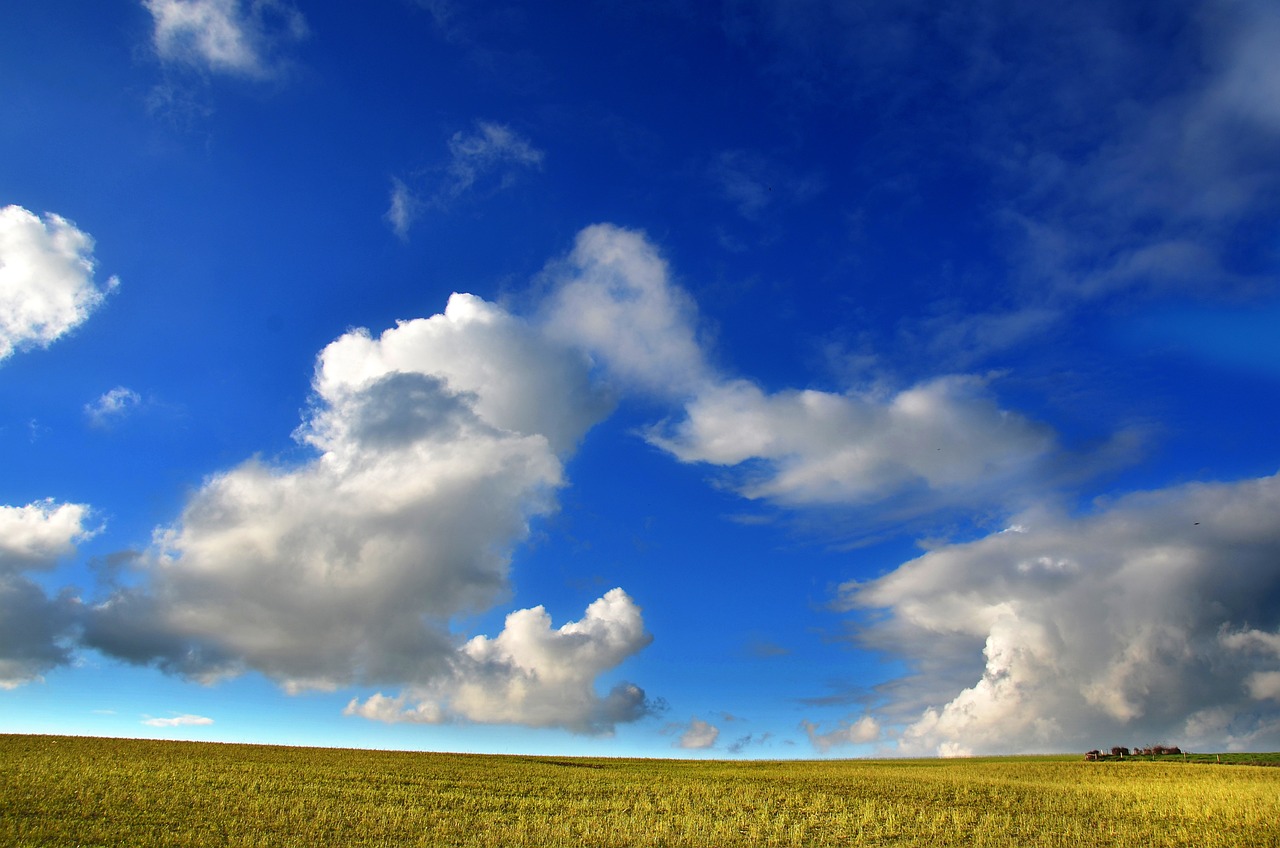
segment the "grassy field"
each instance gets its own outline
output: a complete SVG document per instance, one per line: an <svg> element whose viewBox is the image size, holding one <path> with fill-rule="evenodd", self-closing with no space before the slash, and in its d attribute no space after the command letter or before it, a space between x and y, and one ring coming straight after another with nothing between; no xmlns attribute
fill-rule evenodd
<svg viewBox="0 0 1280 848"><path fill-rule="evenodd" d="M967 845L980 846L1280 846L1280 768L1186 763L1179 757L1160 762L1085 763L1078 756L955 760L771 762L573 759L407 753L38 736L0 735L0 845L31 846L684 846Z"/></svg>

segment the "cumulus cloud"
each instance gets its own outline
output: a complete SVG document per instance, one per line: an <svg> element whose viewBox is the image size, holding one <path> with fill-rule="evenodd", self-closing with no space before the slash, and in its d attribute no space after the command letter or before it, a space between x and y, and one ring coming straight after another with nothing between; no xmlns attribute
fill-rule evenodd
<svg viewBox="0 0 1280 848"><path fill-rule="evenodd" d="M316 405L297 437L317 450L319 457L296 468L273 467L256 459L210 478L192 498L178 523L158 531L146 568L149 585L143 590L123 591L99 606L86 628L87 641L112 653L206 680L253 667L293 689L332 688L353 683L425 679L445 668L452 648L443 624L454 614L488 608L504 594L511 547L525 537L531 517L549 512L562 479L561 458L605 408L587 382L585 363L574 353L541 340L517 319L476 297L455 294L442 315L401 323L375 339L363 331L352 331L329 345L318 358L314 382Z"/></svg>
<svg viewBox="0 0 1280 848"><path fill-rule="evenodd" d="M688 750L701 750L713 748L720 734L720 729L706 721L693 717L687 725L677 725L674 729L681 729L680 737L672 746Z"/></svg>
<svg viewBox="0 0 1280 848"><path fill-rule="evenodd" d="M878 741L881 737L882 730L878 721L873 716L865 715L854 722L842 722L835 729L822 733L816 723L805 721L801 723L801 727L805 732L814 748L820 753L826 753L834 748L852 745L866 744Z"/></svg>
<svg viewBox="0 0 1280 848"><path fill-rule="evenodd" d="M503 631L496 637L475 636L451 657L449 670L427 686L419 686L392 698L379 692L362 702L354 698L345 709L346 714L387 722L439 723L460 720L483 723L516 723L538 727L562 727L578 733L609 734L616 724L636 720L649 712L643 689L624 682L602 696L595 691L595 680L650 643L652 637L645 631L640 609L622 589L613 589L588 607L584 617L553 630L550 617L541 606L508 614Z"/></svg>
<svg viewBox="0 0 1280 848"><path fill-rule="evenodd" d="M474 410L480 421L506 432L544 438L553 452L560 455L574 448L582 435L611 409L611 402L601 389L590 382L587 362L581 355L544 336L537 328L474 295L454 294L442 315L400 322L375 340L365 331L349 332L320 353L315 380L316 393L326 405L309 424L306 439L322 449L352 428L368 427L378 415L386 416L391 410L380 404L382 393L376 391L352 407L352 395L387 375L420 373L437 378Z"/></svg>
<svg viewBox="0 0 1280 848"><path fill-rule="evenodd" d="M76 542L85 540L97 532L85 526L90 511L87 505L70 503L58 503L51 499L43 499L20 507L0 505L0 573L15 573L19 571L49 568L60 558L72 553Z"/></svg>
<svg viewBox="0 0 1280 848"><path fill-rule="evenodd" d="M563 477L562 461L611 404L591 382L583 355L548 339L522 320L475 296L455 293L439 316L402 322L376 337L354 329L326 347L317 358L313 405L296 438L315 449L316 458L293 467L273 466L256 458L209 478L191 498L178 522L157 531L152 548L135 564L137 579L85 612L84 643L113 655L207 682L256 669L291 691L402 683L413 696L437 702L407 710L419 720L458 719L563 727L599 733L644 713L644 693L626 683L601 698L593 690L595 678L647 644L638 608L618 589L591 605L585 618L552 631L541 607L511 614L502 635L457 646L448 629L453 616L490 608L509 593L507 574L512 549L527 536L532 518L552 512ZM408 696L377 696L352 712L383 719Z"/></svg>
<svg viewBox="0 0 1280 848"><path fill-rule="evenodd" d="M97 427L106 427L128 415L130 411L141 405L141 396L136 392L123 386L118 386L106 392L93 402L85 405L84 411L91 424Z"/></svg>
<svg viewBox="0 0 1280 848"><path fill-rule="evenodd" d="M275 55L281 43L301 41L308 33L305 18L286 0L142 0L142 4L152 16L154 24L153 46L161 59L223 73L253 78L265 78L277 72L280 66Z"/></svg>
<svg viewBox="0 0 1280 848"><path fill-rule="evenodd" d="M101 288L94 281L93 239L69 221L51 212L40 217L19 206L11 205L0 209L0 363L15 351L35 346L45 347L84 322L119 282L112 276Z"/></svg>
<svg viewBox="0 0 1280 848"><path fill-rule="evenodd" d="M1036 475L1057 446L1052 430L997 404L986 377L948 374L894 393L879 391L837 393L814 390L785 390L768 394L750 380L725 377L712 367L697 332L697 312L692 297L673 281L668 265L644 234L604 224L583 229L569 258L548 270L552 290L542 305L541 320L552 336L587 351L613 383L683 403L684 418L650 428L648 440L684 462L708 463L742 472L733 482L740 494L788 505L868 504L905 494L926 494L929 507L995 491Z"/></svg>
<svg viewBox="0 0 1280 848"><path fill-rule="evenodd" d="M157 727L207 726L213 724L214 720L207 717L191 714L185 714L166 718L147 717L140 722L146 726Z"/></svg>
<svg viewBox="0 0 1280 848"><path fill-rule="evenodd" d="M90 512L86 506L43 500L20 507L0 506L0 689L8 689L40 679L46 671L70 661L70 651L66 640L74 623L77 609L74 599L66 593L50 599L39 586L22 574L27 571L51 569L59 559L74 553L76 543L92 536L96 531L84 525Z"/></svg>
<svg viewBox="0 0 1280 848"><path fill-rule="evenodd" d="M255 669L291 691L400 684L405 691L352 702L350 713L383 720L516 722L598 733L645 713L644 693L626 683L599 697L593 681L648 642L636 607L619 589L591 605L585 618L554 631L540 607L513 613L501 635L456 645L448 624L457 615L491 608L507 594L511 552L528 536L530 521L555 509L565 461L590 427L610 412L613 390L640 390L684 405L686 420L652 430L650 440L684 461L744 468L741 493L793 505L878 502L906 491L968 496L1024 475L1055 441L1048 430L997 405L982 378L950 375L889 396L788 391L768 395L749 381L724 378L710 366L697 334L693 299L675 283L658 250L640 233L601 224L582 230L569 257L548 266L542 307L527 321L473 295L454 294L441 315L401 322L377 336L353 329L317 356L313 403L295 437L315 451L314 459L286 467L255 458L206 479L174 524L157 530L151 549L136 560L137 577L85 612L84 642L109 654L205 681Z"/></svg>
<svg viewBox="0 0 1280 848"><path fill-rule="evenodd" d="M602 223L580 231L570 257L549 271L554 288L544 304L543 321L551 335L589 351L617 382L664 396L690 394L713 378L696 334L697 311L692 297L672 281L670 269L656 247L642 233Z"/></svg>
<svg viewBox="0 0 1280 848"><path fill-rule="evenodd" d="M864 504L910 488L958 493L1000 485L1028 471L1055 446L1051 430L998 406L980 377L948 375L889 396L804 390L767 394L750 381L733 379L706 389L686 406L687 417L666 432L654 431L650 440L683 461L735 466L756 461L738 487L742 495L790 504Z"/></svg>
<svg viewBox="0 0 1280 848"><path fill-rule="evenodd" d="M842 587L848 608L870 611L859 632L863 643L907 660L918 673L883 688L882 723L894 726L902 753L959 754L1090 748L1104 741L1168 740L1191 746L1215 746L1246 738L1265 745L1280 744L1274 675L1280 670L1280 528L1280 475L1234 483L1200 483L1128 495L1080 517L1041 509L1019 516L1009 529L969 543L941 546L877 579Z"/></svg>

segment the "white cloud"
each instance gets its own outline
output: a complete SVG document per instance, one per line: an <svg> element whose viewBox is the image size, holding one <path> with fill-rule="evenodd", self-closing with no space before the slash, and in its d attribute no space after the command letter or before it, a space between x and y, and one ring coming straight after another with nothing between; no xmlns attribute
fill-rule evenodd
<svg viewBox="0 0 1280 848"><path fill-rule="evenodd" d="M788 390L770 395L746 380L728 381L707 389L685 406L687 417L665 431L653 431L650 440L683 461L735 466L757 461L737 488L748 498L765 498L792 505L872 502L909 489L955 496L1002 485L1032 470L1056 445L1049 429L998 406L979 377L948 375L891 395Z"/></svg>
<svg viewBox="0 0 1280 848"><path fill-rule="evenodd" d="M719 728L703 720L693 717L673 746L688 750L702 750L711 748L715 745L720 733Z"/></svg>
<svg viewBox="0 0 1280 848"><path fill-rule="evenodd" d="M57 559L73 553L75 543L91 537L96 531L86 528L85 523L89 516L89 507L83 504L65 503L59 504L51 499L43 499L20 507L0 505L0 573L51 567Z"/></svg>
<svg viewBox="0 0 1280 848"><path fill-rule="evenodd" d="M92 536L95 531L84 526L89 514L88 507L78 504L57 504L50 499L20 507L0 506L0 689L8 689L41 679L43 673L70 660L70 650L64 643L74 622L75 601L66 593L51 599L34 583L21 574L25 571L52 568L57 560L73 553L75 544Z"/></svg>
<svg viewBox="0 0 1280 848"><path fill-rule="evenodd" d="M279 42L301 40L308 34L305 19L291 4L282 0L141 0L154 19L153 45L162 59L200 67L213 71L257 78L269 77L280 68L273 55Z"/></svg>
<svg viewBox="0 0 1280 848"><path fill-rule="evenodd" d="M128 415L130 411L141 404L141 396L136 392L123 386L118 386L105 393L92 403L85 405L84 411L91 424L98 427L106 427Z"/></svg>
<svg viewBox="0 0 1280 848"><path fill-rule="evenodd" d="M311 422L307 440L324 450L346 438L393 438L396 426L413 426L409 418L425 414L425 410L397 409L389 404L397 395L356 396L376 381L397 374L423 373L443 381L449 393L459 393L464 405L473 407L481 422L506 433L544 437L555 454L570 452L589 428L610 410L610 401L589 382L586 360L498 307L470 294L453 294L443 314L398 323L375 340L363 331L350 332L328 346L319 356L315 378L316 393L330 408L321 408Z"/></svg>
<svg viewBox="0 0 1280 848"><path fill-rule="evenodd" d="M643 691L625 684L602 698L594 694L594 678L648 643L637 609L620 589L592 604L583 620L552 631L541 607L512 614L502 635L457 646L448 629L453 616L490 608L508 593L507 572L512 549L527 536L532 518L552 512L563 477L562 460L611 405L589 382L585 357L547 338L503 309L470 295L454 294L443 314L401 323L376 337L354 330L327 346L317 358L314 405L296 438L315 448L319 456L296 467L273 467L255 459L209 478L189 501L179 521L157 532L134 587L120 590L85 614L85 643L119 657L207 681L253 669L279 682L287 691L392 683L443 701L438 715L429 706L409 711L419 720L444 717L603 732L644 712ZM401 700L380 695L355 711L378 718L403 709Z"/></svg>
<svg viewBox="0 0 1280 848"><path fill-rule="evenodd" d="M101 289L94 282L93 239L69 221L55 214L47 213L41 218L19 206L11 205L0 209L0 363L16 350L34 346L45 347L86 320L119 281L112 276Z"/></svg>
<svg viewBox="0 0 1280 848"><path fill-rule="evenodd" d="M669 268L654 245L641 233L602 223L580 231L569 259L551 268L549 275L555 288L543 306L543 320L551 335L589 351L618 382L665 396L689 394L712 378L696 336L696 307L691 297L671 281Z"/></svg>
<svg viewBox="0 0 1280 848"><path fill-rule="evenodd" d="M570 256L547 269L549 294L531 323L472 295L454 294L442 314L398 323L378 336L352 330L326 347L317 358L313 405L295 437L318 452L314 460L277 468L256 459L207 479L174 525L158 530L151 550L138 562L138 579L86 612L84 642L111 654L206 681L255 669L291 690L400 684L404 692L352 703L351 712L385 720L515 722L601 733L644 712L644 693L628 683L602 698L593 691L595 678L647 643L637 609L619 589L592 605L586 618L555 631L541 608L513 612L502 635L458 647L448 631L456 615L490 608L505 596L511 551L528 536L530 521L555 509L563 461L612 406L606 390L592 380L592 359L606 382L686 403L687 419L650 436L679 459L750 468L739 491L786 504L874 503L909 492L956 500L986 494L1029 473L1055 442L1049 431L997 405L980 377L950 376L887 395L793 391L767 395L753 384L716 375L697 339L694 303L673 281L659 252L639 233L600 224L581 231ZM562 656L571 657L576 676L554 689Z"/></svg>
<svg viewBox="0 0 1280 848"><path fill-rule="evenodd" d="M538 727L562 727L578 733L610 734L616 724L637 720L649 711L643 691L630 683L619 684L603 697L595 691L595 680L650 643L651 637L645 631L640 609L622 589L613 589L588 607L584 618L552 630L550 617L541 606L508 614L503 631L495 637L476 636L462 646L450 659L450 671L428 685L415 687L393 698L378 692L362 703L354 698L345 709L346 714L387 722L438 723L457 720L495 724L520 724Z"/></svg>
<svg viewBox="0 0 1280 848"><path fill-rule="evenodd" d="M834 748L875 742L881 738L882 730L878 721L870 715L864 715L854 722L843 722L836 728L825 733L820 732L817 723L807 721L801 722L801 727L806 733L815 750L824 754Z"/></svg>
<svg viewBox="0 0 1280 848"><path fill-rule="evenodd" d="M933 379L895 394L872 392L839 394L813 390L790 390L767 394L749 380L723 378L710 367L696 332L696 307L688 294L672 282L668 266L644 234L599 224L581 232L570 258L548 271L553 290L543 305L542 319L552 335L589 352L616 383L685 402L685 419L650 430L649 440L683 461L742 468L739 493L791 505L871 503L908 492L930 494L930 505L994 491L1032 476L1056 448L1055 435L1046 427L998 406L983 377L954 375Z"/></svg>
<svg viewBox="0 0 1280 848"><path fill-rule="evenodd" d="M184 714L167 718L160 718L148 717L142 720L142 724L153 727L207 726L214 723L213 719L202 716L190 714Z"/></svg>
<svg viewBox="0 0 1280 848"><path fill-rule="evenodd" d="M569 258L547 270L552 290L542 305L541 320L550 334L589 353L613 383L683 402L685 418L650 429L648 440L684 462L701 462L735 469L741 473L734 485L742 495L794 506L826 504L869 504L906 494L923 495L924 509L975 498L992 499L1044 472L1047 460L1058 450L1052 430L998 405L984 377L948 374L895 393L788 390L767 394L750 380L725 378L713 369L698 338L696 306L689 294L673 282L666 262L643 234L604 224L583 229Z"/></svg>
<svg viewBox="0 0 1280 848"><path fill-rule="evenodd" d="M1255 735L1276 721L1272 682L1280 661L1272 641L1280 621L1280 476L1227 484L1194 484L1127 496L1079 518L1040 509L1016 518L1018 528L968 543L941 546L875 580L843 587L850 608L879 610L860 631L863 642L907 660L917 673L886 687L880 721L897 726L902 753L977 753L1086 749L1106 740L1166 739L1193 746L1221 745L1228 736L1252 735L1261 744L1280 745L1280 736ZM1227 716L1209 736L1204 715Z"/></svg>

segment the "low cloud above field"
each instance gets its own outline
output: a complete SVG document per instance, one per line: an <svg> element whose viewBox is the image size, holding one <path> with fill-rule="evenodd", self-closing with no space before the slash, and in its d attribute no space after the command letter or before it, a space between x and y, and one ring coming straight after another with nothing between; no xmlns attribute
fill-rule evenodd
<svg viewBox="0 0 1280 848"><path fill-rule="evenodd" d="M584 617L553 630L550 617L541 606L508 614L503 631L493 638L477 635L451 657L449 670L427 686L419 686L392 698L378 693L361 702L354 698L345 709L346 714L392 723L407 722L435 724L460 720L482 723L515 723L538 727L561 727L577 733L610 734L616 724L634 721L650 712L643 689L623 682L603 696L595 692L595 680L649 644L651 637L645 630L640 610L622 589L613 589L588 607Z"/></svg>
<svg viewBox="0 0 1280 848"><path fill-rule="evenodd" d="M871 716L863 716L852 722L843 722L833 729L822 733L818 724L808 721L801 722L801 728L805 732L815 750L824 754L835 748L852 745L863 745L880 741L882 730L879 722Z"/></svg>
<svg viewBox="0 0 1280 848"><path fill-rule="evenodd" d="M94 240L71 222L56 214L48 213L41 218L21 207L12 205L0 209L0 364L16 351L34 347L46 347L84 322L119 282L114 276L100 287L95 281Z"/></svg>
<svg viewBox="0 0 1280 848"><path fill-rule="evenodd" d="M206 726L214 724L214 720L210 718L192 714L184 714L171 717L158 718L152 717L145 717L141 722L145 726L166 728L196 726Z"/></svg>
<svg viewBox="0 0 1280 848"><path fill-rule="evenodd" d="M679 733L679 737L671 746L686 750L706 750L714 747L720 735L720 728L706 721L693 716L687 724L671 724L662 732L667 733Z"/></svg>
<svg viewBox="0 0 1280 848"><path fill-rule="evenodd" d="M901 754L954 754L1087 749L1108 741L1117 744L1162 741L1184 745L1277 746L1280 736L1280 523L1280 476L1231 483L1195 484L1126 496L1079 517L1042 509L1019 516L1009 529L970 543L941 546L873 581L847 583L842 594L848 608L866 611L858 636L863 644L908 661L917 673L882 688L881 722L893 726Z"/></svg>

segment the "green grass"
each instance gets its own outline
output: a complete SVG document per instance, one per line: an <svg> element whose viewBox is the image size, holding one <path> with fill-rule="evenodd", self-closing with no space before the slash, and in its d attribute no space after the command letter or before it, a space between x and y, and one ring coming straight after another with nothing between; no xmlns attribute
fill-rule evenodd
<svg viewBox="0 0 1280 848"><path fill-rule="evenodd" d="M615 846L971 845L976 846L1272 846L1280 844L1280 769L1253 766L1207 767L1171 760L1161 762L1085 763L1080 756L894 761L744 762L477 756L38 736L0 736L0 845L49 846Z"/></svg>

